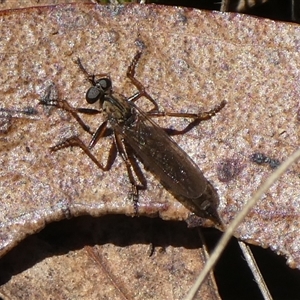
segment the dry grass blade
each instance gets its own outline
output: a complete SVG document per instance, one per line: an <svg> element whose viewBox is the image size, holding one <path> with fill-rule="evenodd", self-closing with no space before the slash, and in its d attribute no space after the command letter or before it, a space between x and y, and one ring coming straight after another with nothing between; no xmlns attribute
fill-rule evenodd
<svg viewBox="0 0 300 300"><path fill-rule="evenodd" d="M223 251L228 243L229 239L232 237L233 233L236 229L241 223L249 212L262 196L287 170L291 165L297 162L300 157L300 149L293 154L284 162L281 165L277 170L273 172L270 176L247 203L236 217L230 224L227 228L221 239L215 249L211 255L204 268L199 276L185 299L186 300L192 300L206 277L212 269Z"/></svg>
<svg viewBox="0 0 300 300"><path fill-rule="evenodd" d="M257 284L261 292L264 299L267 300L271 300L273 299L261 273L251 250L249 246L243 242L242 241L238 241L239 246L242 251L244 256Z"/></svg>

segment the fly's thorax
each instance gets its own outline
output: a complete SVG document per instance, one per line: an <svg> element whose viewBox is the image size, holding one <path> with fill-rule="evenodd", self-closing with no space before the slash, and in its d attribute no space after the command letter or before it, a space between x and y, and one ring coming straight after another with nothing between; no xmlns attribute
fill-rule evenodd
<svg viewBox="0 0 300 300"><path fill-rule="evenodd" d="M103 110L107 115L108 119L113 119L118 120L116 119L121 119L123 114L121 109L120 109L114 105L114 104L109 101L104 101L102 106Z"/></svg>
<svg viewBox="0 0 300 300"><path fill-rule="evenodd" d="M130 105L126 99L120 96L121 97L115 97L110 95L103 100L102 107L103 111L107 114L107 118L108 118L111 124L116 124L128 126L132 125L135 122L136 118L136 112L135 108Z"/></svg>

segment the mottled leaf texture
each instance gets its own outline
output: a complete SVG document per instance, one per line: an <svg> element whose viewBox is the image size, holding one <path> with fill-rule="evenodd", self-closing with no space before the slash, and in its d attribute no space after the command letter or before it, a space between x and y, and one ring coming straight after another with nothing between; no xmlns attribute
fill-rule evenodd
<svg viewBox="0 0 300 300"><path fill-rule="evenodd" d="M126 70L137 51L143 48L143 54L137 68L136 75L160 106L168 111L195 112L209 110L223 100L228 102L225 108L211 120L204 122L188 133L175 139L200 167L206 177L216 189L220 198L219 215L226 226L269 174L276 163L285 160L299 145L299 66L300 30L298 25L271 21L237 14L212 12L152 5L102 6L91 4L78 4L33 8L0 12L0 63L1 67L0 80L1 99L0 106L0 192L1 196L0 227L0 254L5 254L28 235L41 230L47 223L79 215L103 216L109 214L134 215L134 208L128 194L130 186L124 165L118 157L111 171L104 173L79 149L64 149L54 153L49 153L49 147L76 133L88 144L90 138L69 115L57 109L48 109L37 104L51 84L55 94L75 106L86 107L84 96L89 84L74 61L79 58L90 73L110 73L115 91L130 96L136 91L126 77ZM297 163L264 196L235 233L238 238L266 247L286 256L290 266L300 268L299 206L300 202L300 169ZM190 212L171 196L150 173L146 173L149 189L140 193L139 214L145 216L159 216L165 220L188 220ZM162 127L183 128L189 124L189 119L158 119ZM104 162L112 139L108 138L99 142L93 151ZM83 117L94 131L103 120L102 116ZM138 106L149 109L146 101L140 100Z"/></svg>

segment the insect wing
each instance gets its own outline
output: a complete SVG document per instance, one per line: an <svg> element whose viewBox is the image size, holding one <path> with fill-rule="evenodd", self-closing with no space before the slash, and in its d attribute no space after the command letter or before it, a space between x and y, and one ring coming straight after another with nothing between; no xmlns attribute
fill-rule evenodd
<svg viewBox="0 0 300 300"><path fill-rule="evenodd" d="M182 149L168 136L164 130L148 117L132 103L130 103L138 113L138 118L134 124L122 128L122 132L118 132L124 137L125 142L132 148L134 152L144 165L148 169L165 185L173 192L178 195L188 198L198 198L206 191L207 181L198 167Z"/></svg>

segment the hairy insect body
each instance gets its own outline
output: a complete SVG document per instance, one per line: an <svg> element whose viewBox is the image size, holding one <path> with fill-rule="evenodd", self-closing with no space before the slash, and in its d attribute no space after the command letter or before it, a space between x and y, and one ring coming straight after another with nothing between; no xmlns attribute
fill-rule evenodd
<svg viewBox="0 0 300 300"><path fill-rule="evenodd" d="M179 195L190 198L196 198L202 195L204 185L206 181L202 173L193 161L189 157L165 132L165 131L151 120L145 117L144 113L139 110L139 120L135 126L126 129L123 133L124 139L130 146L148 169L154 173L159 179L167 185L172 185L172 189Z"/></svg>
<svg viewBox="0 0 300 300"><path fill-rule="evenodd" d="M110 96L111 97L106 97L102 105L103 110L107 115L107 117L110 123L113 128L116 126L130 126L135 122L136 118L136 110L129 104L131 103L124 101L127 100L120 95L118 98Z"/></svg>
<svg viewBox="0 0 300 300"><path fill-rule="evenodd" d="M86 131L93 136L88 147L77 137L72 137L51 148L52 152L63 148L73 146L78 146L91 158L100 169L107 171L111 168L113 162L108 162L106 166L101 164L91 151L100 138L113 134L113 142L109 156L115 158L118 151L124 161L127 169L128 176L132 186L131 194L134 202L136 213L138 209L138 194L140 189L146 189L146 179L137 170L134 157L138 158L144 165L146 169L150 170L159 180L175 197L199 216L209 218L218 223L221 223L217 213L218 196L212 185L208 182L199 168L192 160L169 136L166 129L161 128L151 119L162 116L183 117L191 118L195 120L183 131L174 131L173 134L183 134L197 125L203 120L208 120L225 106L225 100L220 104L210 111L199 114L160 112L154 99L146 93L140 82L134 77L136 64L142 53L138 52L128 69L127 75L138 89L138 93L128 98L113 92L111 80L106 76L95 81L95 76L89 75L78 60L79 66L92 84L86 94L86 101L90 104L100 101L101 110L82 108L73 108L66 100L55 100L44 99L39 102L45 105L52 105L70 112L82 127ZM90 127L83 122L77 113L96 114L105 112L107 120L103 122L95 132L91 132ZM143 96L153 103L155 109L145 112L135 105L135 101ZM138 185L133 174L134 171L142 185Z"/></svg>
<svg viewBox="0 0 300 300"><path fill-rule="evenodd" d="M166 133L166 132L150 119L146 117L141 110L138 114L139 121L133 126L123 131L123 136L124 140L130 147L136 155L142 162L146 169L153 173L163 186L176 196L194 212L200 216L212 219L216 222L217 218L215 211L218 205L217 194L213 191L213 187L208 183L200 169L194 162Z"/></svg>

